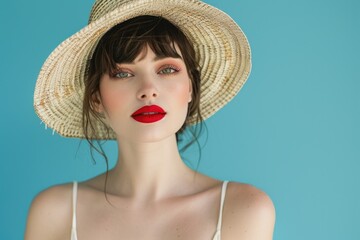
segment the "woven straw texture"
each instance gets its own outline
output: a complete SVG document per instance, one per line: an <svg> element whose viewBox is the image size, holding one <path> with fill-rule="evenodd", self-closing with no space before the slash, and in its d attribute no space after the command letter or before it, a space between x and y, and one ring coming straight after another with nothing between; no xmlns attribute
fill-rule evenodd
<svg viewBox="0 0 360 240"><path fill-rule="evenodd" d="M95 2L91 12L88 25L64 41L52 52L43 65L36 84L34 96L34 105L36 113L45 124L59 134L66 137L84 138L82 127L82 106L84 87L83 79L86 74L87 64L98 41L110 28L124 21L140 15L146 15L161 16L167 19L179 27L194 45L201 69L202 78L200 107L204 119L208 118L232 99L239 91L247 79L251 69L251 57L250 48L246 37L240 28L227 14L216 8L197 0L100 0ZM115 139L115 133L110 131L109 135L101 122L95 123L98 139ZM194 124L196 117L187 120L189 124ZM92 134L89 138L95 138Z"/></svg>

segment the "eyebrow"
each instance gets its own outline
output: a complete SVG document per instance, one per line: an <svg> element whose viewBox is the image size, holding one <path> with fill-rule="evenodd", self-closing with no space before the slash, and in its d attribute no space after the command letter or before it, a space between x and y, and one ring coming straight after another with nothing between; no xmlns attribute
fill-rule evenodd
<svg viewBox="0 0 360 240"><path fill-rule="evenodd" d="M156 57L152 60L154 61L163 60L161 59L169 58L182 59L182 58L178 53L178 56L154 56Z"/></svg>
<svg viewBox="0 0 360 240"><path fill-rule="evenodd" d="M154 62L167 58L181 59L182 61L182 57L180 55L176 56L164 56L158 55L154 57L152 61ZM124 62L120 62L116 64L128 64L132 65L135 64L133 60L132 62L126 61L122 61ZM146 56L142 57L138 60L141 60Z"/></svg>

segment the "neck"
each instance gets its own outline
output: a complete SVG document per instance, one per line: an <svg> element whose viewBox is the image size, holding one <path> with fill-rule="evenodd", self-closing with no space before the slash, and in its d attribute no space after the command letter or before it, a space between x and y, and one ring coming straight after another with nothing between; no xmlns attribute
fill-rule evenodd
<svg viewBox="0 0 360 240"><path fill-rule="evenodd" d="M135 143L118 140L119 153L118 162L114 169L109 173L109 186L119 194L129 197L143 200L144 201L155 200L173 195L185 193L186 185L194 182L195 173L183 163L177 147L175 135L158 142L144 143Z"/></svg>

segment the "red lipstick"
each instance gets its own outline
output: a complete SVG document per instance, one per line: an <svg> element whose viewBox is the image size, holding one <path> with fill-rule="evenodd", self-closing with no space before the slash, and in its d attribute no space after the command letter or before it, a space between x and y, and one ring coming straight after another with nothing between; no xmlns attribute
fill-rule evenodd
<svg viewBox="0 0 360 240"><path fill-rule="evenodd" d="M142 107L134 112L131 116L133 119L139 122L144 123L151 123L156 122L160 120L165 116L166 112L160 107L156 105L149 105L151 106L146 106Z"/></svg>

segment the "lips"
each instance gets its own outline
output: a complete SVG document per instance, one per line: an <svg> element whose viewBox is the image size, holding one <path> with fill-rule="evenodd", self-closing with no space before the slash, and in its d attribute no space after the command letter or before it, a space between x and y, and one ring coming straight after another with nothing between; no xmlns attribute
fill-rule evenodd
<svg viewBox="0 0 360 240"><path fill-rule="evenodd" d="M156 105L152 105L148 106L145 106L135 111L131 116L133 119L139 122L144 123L151 123L156 122L162 119L166 114L166 112L160 107Z"/></svg>

